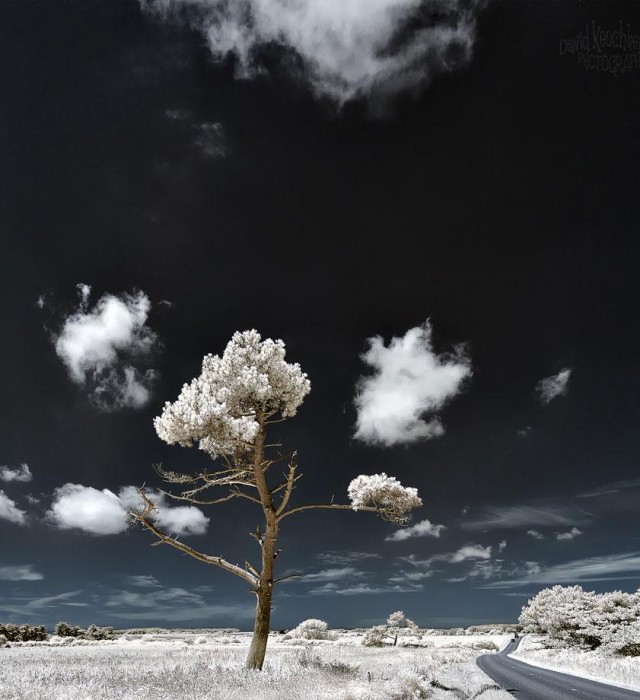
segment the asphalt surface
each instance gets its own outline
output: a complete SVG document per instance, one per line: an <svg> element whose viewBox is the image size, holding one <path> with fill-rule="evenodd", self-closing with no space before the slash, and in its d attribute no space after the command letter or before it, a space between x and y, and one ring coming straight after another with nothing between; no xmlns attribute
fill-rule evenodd
<svg viewBox="0 0 640 700"><path fill-rule="evenodd" d="M500 686L520 700L640 700L640 692L628 690L545 669L537 668L508 657L508 654L516 650L520 640L511 643L499 654L489 654L480 656L477 660L478 666Z"/></svg>

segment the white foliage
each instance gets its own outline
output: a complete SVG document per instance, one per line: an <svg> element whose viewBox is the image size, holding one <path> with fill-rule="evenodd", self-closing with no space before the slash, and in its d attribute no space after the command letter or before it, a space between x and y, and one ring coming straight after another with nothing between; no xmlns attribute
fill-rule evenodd
<svg viewBox="0 0 640 700"><path fill-rule="evenodd" d="M325 640L329 638L328 624L320 619L307 619L299 624L299 625L288 633L288 636L299 639L306 639Z"/></svg>
<svg viewBox="0 0 640 700"><path fill-rule="evenodd" d="M406 617L403 611L396 611L389 616L386 623L387 627L396 629L413 630L419 629L415 622Z"/></svg>
<svg viewBox="0 0 640 700"><path fill-rule="evenodd" d="M348 487L348 495L354 511L364 507L374 507L381 508L383 517L396 522L406 522L409 511L422 506L422 501L418 495L417 489L412 487L405 487L394 477L387 476L385 472L373 475L361 475L352 480Z"/></svg>
<svg viewBox="0 0 640 700"><path fill-rule="evenodd" d="M283 418L293 416L310 390L310 383L298 364L290 364L285 361L285 347L282 340L262 339L258 332L251 330L235 333L221 357L209 354L204 358L200 375L189 384L185 384L177 400L173 403L166 402L161 416L154 419L154 426L159 437L167 443L191 446L195 442L213 458L245 450L253 444L259 430L258 413L280 413Z"/></svg>
<svg viewBox="0 0 640 700"><path fill-rule="evenodd" d="M581 586L556 586L542 590L523 607L520 620L526 632L545 634L550 644L561 647L580 646L593 649L600 648L604 651L625 653L624 648L632 646L637 647L636 653L640 656L640 590L635 593L627 593L616 591L599 594L584 591Z"/></svg>
<svg viewBox="0 0 640 700"><path fill-rule="evenodd" d="M412 328L402 337L394 337L387 348L380 336L368 339L369 349L362 356L363 361L375 370L373 374L360 380L355 403L358 412L355 437L367 443L387 446L410 443L442 436L444 429L437 412L460 391L463 383L471 374L471 364L461 348L454 354L437 354L432 347L432 326L427 321L423 326Z"/></svg>

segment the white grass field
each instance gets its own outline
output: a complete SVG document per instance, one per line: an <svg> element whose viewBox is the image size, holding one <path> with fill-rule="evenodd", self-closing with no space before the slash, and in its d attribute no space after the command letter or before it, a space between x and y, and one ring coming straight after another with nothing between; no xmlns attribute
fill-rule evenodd
<svg viewBox="0 0 640 700"><path fill-rule="evenodd" d="M582 651L578 649L545 649L539 637L527 636L523 640L516 651L509 656L539 667L557 671L615 685L633 690L640 691L640 657L617 657L600 653L596 651Z"/></svg>
<svg viewBox="0 0 640 700"><path fill-rule="evenodd" d="M410 700L415 698L505 700L511 697L507 692L490 688L495 684L475 665L476 656L487 652L487 646L500 647L509 637L504 635L460 636L425 636L420 640L399 640L422 645L372 648L361 645L362 634L351 632L341 633L332 641L283 640L278 634L271 635L264 671L245 671L243 665L249 642L249 634L211 634L154 634L130 636L109 642L90 642L73 640L23 643L0 649L0 699L5 700L31 700L42 698L69 700L229 700Z"/></svg>

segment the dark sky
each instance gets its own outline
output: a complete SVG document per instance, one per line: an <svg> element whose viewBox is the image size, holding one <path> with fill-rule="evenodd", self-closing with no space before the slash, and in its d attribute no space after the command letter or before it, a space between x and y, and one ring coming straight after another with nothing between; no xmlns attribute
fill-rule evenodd
<svg viewBox="0 0 640 700"><path fill-rule="evenodd" d="M346 500L346 485L358 474L384 471L419 489L425 505L413 518L447 526L439 535L384 541L397 528L369 514L310 512L284 522L280 571L303 570L314 577L282 586L276 595L273 627L290 627L311 616L338 627L374 624L400 608L423 627L515 620L528 596L553 583L580 583L591 590L637 589L640 581L638 434L640 379L638 365L640 158L638 50L600 49L636 61L635 68L618 75L579 64L576 55L560 55L561 42L595 26L617 30L619 19L640 35L640 5L635 2L493 0L479 15L472 59L457 70L441 72L430 84L374 99L352 101L339 111L328 97L313 96L307 79L267 52L268 71L255 79L237 80L232 60L216 62L198 29L144 14L135 0L0 0L0 288L2 295L0 466L28 464L33 480L0 483L0 617L14 622L179 626L250 626L253 603L243 582L167 548L149 546L152 538L140 530L101 536L59 526L48 514L57 488L69 483L117 492L125 484L159 486L152 464L194 470L208 463L203 452L164 445L155 434L151 419L198 373L204 353L221 353L234 331L255 328L266 337L280 338L311 379L312 391L295 418L274 433L298 454L303 477L297 501ZM368 370L359 357L372 336L399 337L430 319L436 353L465 342L474 375L439 414L446 432L440 438L384 447L354 440L356 383ZM152 305L146 325L158 338L151 364L158 374L150 398L143 407L101 411L70 377L53 344L65 318L78 308L77 283L91 285L90 308L104 294L145 293ZM212 510L208 534L187 538L193 546L240 563L258 553L250 537L259 515L235 501ZM535 387L566 368L572 371L563 392L545 404Z"/></svg>

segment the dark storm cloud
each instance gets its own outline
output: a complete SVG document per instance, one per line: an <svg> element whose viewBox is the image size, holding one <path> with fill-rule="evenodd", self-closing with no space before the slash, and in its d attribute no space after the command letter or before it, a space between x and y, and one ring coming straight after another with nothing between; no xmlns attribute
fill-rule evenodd
<svg viewBox="0 0 640 700"><path fill-rule="evenodd" d="M344 0L337 2L322 0L300 0L293 2L278 0L139 0L143 8L169 18L183 18L186 14L205 34L212 54L217 61L233 55L238 78L253 78L266 70L266 61L273 57L273 47L277 45L284 50L283 62L294 76L307 83L317 97L328 98L339 105L358 97L373 101L385 101L401 93L421 89L437 75L456 69L470 60L476 36L476 19L487 0Z"/></svg>

